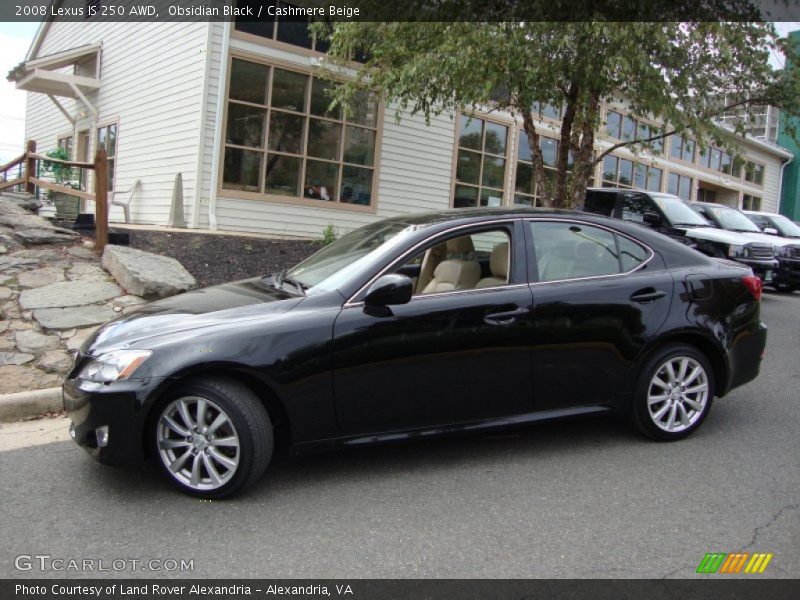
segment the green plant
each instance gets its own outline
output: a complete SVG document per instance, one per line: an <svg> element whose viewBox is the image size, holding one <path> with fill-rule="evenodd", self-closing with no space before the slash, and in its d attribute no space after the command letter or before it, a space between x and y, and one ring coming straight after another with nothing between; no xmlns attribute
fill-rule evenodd
<svg viewBox="0 0 800 600"><path fill-rule="evenodd" d="M81 188L79 182L75 181L77 169L58 163L45 160L41 165L46 173L51 173L56 184L57 184L77 189ZM58 160L70 160L70 156L66 149L62 148L56 148L45 153L47 157Z"/></svg>
<svg viewBox="0 0 800 600"><path fill-rule="evenodd" d="M338 232L336 228L330 223L323 231L322 240L322 245L326 246L332 243L338 239Z"/></svg>

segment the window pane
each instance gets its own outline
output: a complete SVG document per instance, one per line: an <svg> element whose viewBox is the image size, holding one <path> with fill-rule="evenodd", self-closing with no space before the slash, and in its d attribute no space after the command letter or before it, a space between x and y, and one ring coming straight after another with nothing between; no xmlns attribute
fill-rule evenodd
<svg viewBox="0 0 800 600"><path fill-rule="evenodd" d="M527 135L524 131L520 130L520 134L518 140L518 159L526 161L532 161L532 156L530 148L529 140Z"/></svg>
<svg viewBox="0 0 800 600"><path fill-rule="evenodd" d="M534 193L534 174L532 165L526 163L518 162L515 178L515 191L530 194Z"/></svg>
<svg viewBox="0 0 800 600"><path fill-rule="evenodd" d="M477 188L457 185L455 188L454 199L454 208L473 207L477 206L478 190Z"/></svg>
<svg viewBox="0 0 800 600"><path fill-rule="evenodd" d="M645 164L637 163L636 162L634 170L634 181L633 185L637 188L642 189L646 188L647 167Z"/></svg>
<svg viewBox="0 0 800 600"><path fill-rule="evenodd" d="M667 191L669 194L678 195L679 177L676 173L669 173Z"/></svg>
<svg viewBox="0 0 800 600"><path fill-rule="evenodd" d="M497 190L482 188L481 191L481 198L480 205L487 207L498 207L502 205L502 197L503 193L502 190Z"/></svg>
<svg viewBox="0 0 800 600"><path fill-rule="evenodd" d="M670 155L671 157L680 159L682 156L682 137L676 134L672 134L669 138L670 142Z"/></svg>
<svg viewBox="0 0 800 600"><path fill-rule="evenodd" d="M476 118L471 119L465 115L461 115L460 127L459 144L461 147L481 150L482 146L482 127L483 121Z"/></svg>
<svg viewBox="0 0 800 600"><path fill-rule="evenodd" d="M664 138L659 139L655 140L650 143L651 149L654 154L660 154L663 152L664 142ZM650 135L655 135L661 133L655 130Z"/></svg>
<svg viewBox="0 0 800 600"><path fill-rule="evenodd" d="M458 154L457 162L456 179L461 182L470 183L477 185L479 181L481 155L478 153L460 150Z"/></svg>
<svg viewBox="0 0 800 600"><path fill-rule="evenodd" d="M339 160L342 124L314 119L310 119L307 149L308 156L333 160Z"/></svg>
<svg viewBox="0 0 800 600"><path fill-rule="evenodd" d="M301 159L297 158L273 154L269 154L267 162L267 175L265 188L265 192L269 194L276 194L288 196L299 196L299 183Z"/></svg>
<svg viewBox="0 0 800 600"><path fill-rule="evenodd" d="M717 170L721 170L722 152L718 149L714 148L711 150L710 163L710 168Z"/></svg>
<svg viewBox="0 0 800 600"><path fill-rule="evenodd" d="M372 166L373 160L376 134L375 131L347 125L345 131L344 161L368 166Z"/></svg>
<svg viewBox="0 0 800 600"><path fill-rule="evenodd" d="M265 116L265 110L249 106L236 104L231 102L228 106L226 142L232 144L258 148L262 147Z"/></svg>
<svg viewBox="0 0 800 600"><path fill-rule="evenodd" d="M530 207L534 206L534 197L526 195L515 194L514 199L514 204L520 206L525 206Z"/></svg>
<svg viewBox="0 0 800 600"><path fill-rule="evenodd" d="M505 154L507 139L508 127L495 123L486 121L485 152L496 154Z"/></svg>
<svg viewBox="0 0 800 600"><path fill-rule="evenodd" d="M740 157L733 158L732 170L731 174L735 177L741 177L741 173L743 161Z"/></svg>
<svg viewBox="0 0 800 600"><path fill-rule="evenodd" d="M108 167L107 174L107 191L113 191L113 187L115 167L115 160L112 159L107 162Z"/></svg>
<svg viewBox="0 0 800 600"><path fill-rule="evenodd" d="M308 30L308 19L297 16L291 17L279 17L277 27L277 31L276 40L305 48L311 48L311 37ZM281 2L279 4L284 7L290 6L287 3Z"/></svg>
<svg viewBox="0 0 800 600"><path fill-rule="evenodd" d="M692 178L686 177L680 177L679 188L677 195L682 199L687 201L690 199L691 195Z"/></svg>
<svg viewBox="0 0 800 600"><path fill-rule="evenodd" d="M349 166L344 166L343 170L341 192L340 198L341 202L367 206L371 204L372 169L368 169Z"/></svg>
<svg viewBox="0 0 800 600"><path fill-rule="evenodd" d="M261 161L263 156L262 152L229 148L225 148L223 179L223 188L257 192L260 188Z"/></svg>
<svg viewBox="0 0 800 600"><path fill-rule="evenodd" d="M269 16L265 10L260 21L236 20L235 25L235 30L270 39L274 36L273 30L275 18L274 16Z"/></svg>
<svg viewBox="0 0 800 600"><path fill-rule="evenodd" d="M622 127L622 139L629 141L635 139L636 121L629 117L625 116L623 120Z"/></svg>
<svg viewBox="0 0 800 600"><path fill-rule="evenodd" d="M619 164L619 185L631 185L633 177L633 165L632 161L624 159L620 159Z"/></svg>
<svg viewBox="0 0 800 600"><path fill-rule="evenodd" d="M763 184L764 172L764 165L755 165L754 174L754 182L757 184Z"/></svg>
<svg viewBox="0 0 800 600"><path fill-rule="evenodd" d="M324 116L337 119L341 118L341 107L337 105L331 112L328 109L333 99L330 93L334 87L330 82L319 78L313 78L310 105L310 111L312 115Z"/></svg>
<svg viewBox="0 0 800 600"><path fill-rule="evenodd" d="M108 126L108 136L106 141L106 145L107 153L109 157L114 157L116 153L116 132L117 128L116 124L112 124Z"/></svg>
<svg viewBox="0 0 800 600"><path fill-rule="evenodd" d="M505 168L505 160L498 158L488 156L484 156L483 165L483 172L482 185L485 186L497 188L502 188L503 184Z"/></svg>
<svg viewBox="0 0 800 600"><path fill-rule="evenodd" d="M709 167L710 161L711 151L711 147L704 147L699 149L699 153L698 162L700 166Z"/></svg>
<svg viewBox="0 0 800 600"><path fill-rule="evenodd" d="M101 147L106 148L107 131L107 127L102 127L97 129L97 145L99 149Z"/></svg>
<svg viewBox="0 0 800 600"><path fill-rule="evenodd" d="M275 68L273 74L271 106L277 108L281 108L300 112L304 111L306 90L309 79L307 75Z"/></svg>
<svg viewBox="0 0 800 600"><path fill-rule="evenodd" d="M266 66L238 59L233 59L231 69L229 93L229 98L260 104L266 104L266 93L267 85L268 67Z"/></svg>
<svg viewBox="0 0 800 600"><path fill-rule="evenodd" d="M644 248L627 238L621 236L617 236L623 273L629 271L635 268L646 260L648 253Z"/></svg>
<svg viewBox="0 0 800 600"><path fill-rule="evenodd" d="M604 158L603 163L603 179L613 182L616 182L617 172L618 159L619 158L609 155Z"/></svg>
<svg viewBox="0 0 800 600"><path fill-rule="evenodd" d="M723 173L730 174L731 172L732 161L732 157L727 153L723 153L721 159L721 169Z"/></svg>
<svg viewBox="0 0 800 600"><path fill-rule="evenodd" d="M269 135L269 149L298 154L301 153L305 118L299 116L273 111L270 116Z"/></svg>
<svg viewBox="0 0 800 600"><path fill-rule="evenodd" d="M304 197L330 201L335 201L335 195L338 188L338 184L339 168L337 164L318 161L307 160L306 167L304 193Z"/></svg>
<svg viewBox="0 0 800 600"><path fill-rule="evenodd" d="M377 122L378 104L375 95L369 92L363 91L356 94L353 99L351 109L351 114L347 116L347 120L362 125L376 128Z"/></svg>
<svg viewBox="0 0 800 600"><path fill-rule="evenodd" d="M683 160L689 162L694 162L695 141L688 139L684 141L683 154Z"/></svg>
<svg viewBox="0 0 800 600"><path fill-rule="evenodd" d="M663 172L661 169L650 167L649 172L648 170L647 188L650 191L658 191L661 189L661 185Z"/></svg>
<svg viewBox="0 0 800 600"><path fill-rule="evenodd" d="M649 125L645 123L638 123L637 127L637 131L636 135L637 139L648 139L651 135Z"/></svg>
<svg viewBox="0 0 800 600"><path fill-rule="evenodd" d="M608 136L614 138L619 139L622 119L622 114L612 111L607 113L607 132Z"/></svg>
<svg viewBox="0 0 800 600"><path fill-rule="evenodd" d="M556 162L557 141L551 138L540 137L540 148L541 148L544 165L549 166L555 166Z"/></svg>

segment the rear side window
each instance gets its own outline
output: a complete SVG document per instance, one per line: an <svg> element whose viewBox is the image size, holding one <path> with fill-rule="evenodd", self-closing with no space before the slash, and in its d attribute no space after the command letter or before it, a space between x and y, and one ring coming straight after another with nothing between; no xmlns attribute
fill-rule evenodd
<svg viewBox="0 0 800 600"><path fill-rule="evenodd" d="M621 215L623 220L641 223L644 223L644 215L648 212L656 212L648 198L640 194L624 194L621 204Z"/></svg>
<svg viewBox="0 0 800 600"><path fill-rule="evenodd" d="M586 211L607 216L612 216L615 208L616 194L612 192L588 191L585 202L584 208Z"/></svg>
<svg viewBox="0 0 800 600"><path fill-rule="evenodd" d="M556 281L619 274L633 270L647 260L648 252L644 247L624 237L603 229L583 224L564 222L529 221L529 225L531 230L536 261L540 282Z"/></svg>

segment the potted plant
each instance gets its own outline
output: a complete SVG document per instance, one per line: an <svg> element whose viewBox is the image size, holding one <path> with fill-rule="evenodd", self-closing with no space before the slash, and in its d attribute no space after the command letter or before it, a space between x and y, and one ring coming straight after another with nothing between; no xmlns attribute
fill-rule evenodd
<svg viewBox="0 0 800 600"><path fill-rule="evenodd" d="M48 190L48 198L56 208L56 217L60 219L75 219L80 212L80 198L63 192ZM42 165L45 173L51 174L54 182L61 186L80 190L80 183L74 180L75 169L60 163L44 161ZM69 160L70 156L65 148L56 148L46 153L46 157L61 160Z"/></svg>

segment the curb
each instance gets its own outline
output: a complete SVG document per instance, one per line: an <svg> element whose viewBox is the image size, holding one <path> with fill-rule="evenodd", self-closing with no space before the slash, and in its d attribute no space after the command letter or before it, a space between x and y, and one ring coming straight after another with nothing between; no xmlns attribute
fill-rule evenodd
<svg viewBox="0 0 800 600"><path fill-rule="evenodd" d="M63 410L62 389L58 387L8 394L0 395L0 421L7 421L34 416L47 412Z"/></svg>

